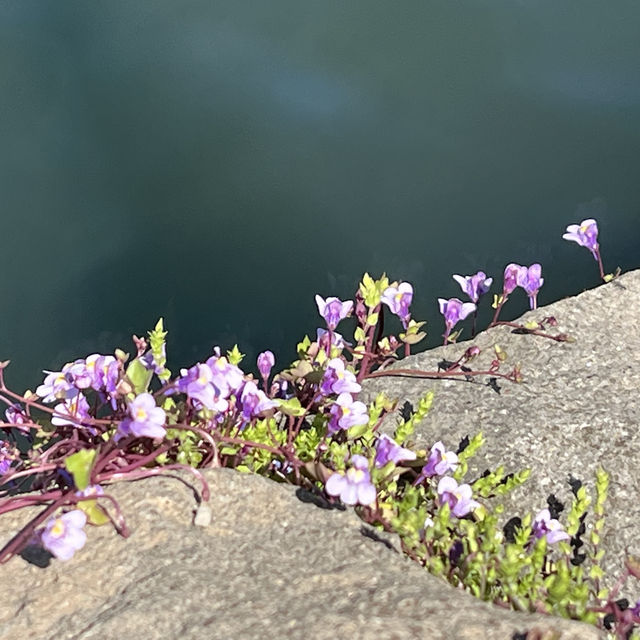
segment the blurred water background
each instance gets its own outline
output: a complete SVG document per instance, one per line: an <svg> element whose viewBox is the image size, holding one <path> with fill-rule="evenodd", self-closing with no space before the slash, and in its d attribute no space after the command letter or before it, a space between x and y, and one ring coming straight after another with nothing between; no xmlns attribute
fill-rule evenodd
<svg viewBox="0 0 640 640"><path fill-rule="evenodd" d="M485 271L499 280L506 262L541 262L546 281L538 297L542 305L598 284L597 266L587 250L560 239L567 224L596 216L606 270L640 268L640 3L633 1L482 0L381 2L377 1L147 1L4 0L0 5L0 251L0 359L12 359L7 381L19 389L39 383L42 368L57 368L69 359L129 346L132 332L142 336L162 315L169 330L169 364L175 369L206 357L216 343L227 349L237 342L249 358L270 347L283 365L293 359L296 341L319 325L313 294L351 296L363 271L414 283L414 318L428 320L429 346L440 342L443 327L435 298L462 295L451 275ZM523 292L504 311L513 318L528 307Z"/></svg>

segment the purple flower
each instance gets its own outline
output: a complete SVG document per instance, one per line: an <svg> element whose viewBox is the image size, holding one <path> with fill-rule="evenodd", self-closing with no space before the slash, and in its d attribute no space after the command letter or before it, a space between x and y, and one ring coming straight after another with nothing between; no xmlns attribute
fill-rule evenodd
<svg viewBox="0 0 640 640"><path fill-rule="evenodd" d="M345 393L353 394L361 391L361 385L357 383L355 375L346 369L344 361L339 358L335 358L328 361L326 370L322 380L320 390L322 394L326 396L332 393L340 394Z"/></svg>
<svg viewBox="0 0 640 640"><path fill-rule="evenodd" d="M367 424L369 420L367 409L365 404L359 401L354 401L349 393L341 393L336 400L331 406L330 411L331 416L328 425L328 434L331 435L341 430L346 430L354 426Z"/></svg>
<svg viewBox="0 0 640 640"><path fill-rule="evenodd" d="M151 370L157 375L162 374L166 370L166 366L159 363L152 350L148 350L144 355L139 358L141 363L144 365L147 370ZM162 362L166 362L166 345L163 343L160 350L159 358Z"/></svg>
<svg viewBox="0 0 640 640"><path fill-rule="evenodd" d="M242 408L242 414L245 423L249 421L263 412L277 407L278 403L269 399L266 394L258 389L254 382L247 380L244 385L243 390L240 396L240 401Z"/></svg>
<svg viewBox="0 0 640 640"><path fill-rule="evenodd" d="M27 432L31 431L30 430L29 426L21 426L23 425L27 425L30 421L23 408L17 404L13 404L8 406L5 412L5 416L7 421L18 429Z"/></svg>
<svg viewBox="0 0 640 640"><path fill-rule="evenodd" d="M571 537L564 531L560 522L556 519L551 519L550 513L549 509L542 509L535 517L532 527L532 533L536 539L546 536L548 543L552 544L562 540L567 540Z"/></svg>
<svg viewBox="0 0 640 640"><path fill-rule="evenodd" d="M81 510L77 509L63 514L57 518L53 518L48 521L41 535L41 539L43 546L57 558L61 560L69 560L74 554L77 551L83 547L86 541L86 534L83 529L87 520L86 514Z"/></svg>
<svg viewBox="0 0 640 640"><path fill-rule="evenodd" d="M513 292L518 285L517 281L520 273L525 267L518 265L514 263L509 263L505 268L504 274L503 295L506 296Z"/></svg>
<svg viewBox="0 0 640 640"><path fill-rule="evenodd" d="M352 466L344 475L337 473L332 474L326 483L325 488L328 494L334 496L339 496L341 500L344 504L351 505L359 504L364 505L369 505L375 502L376 498L376 491L374 486L371 482L369 470L368 471L369 464L367 459L360 455L353 455L350 461Z"/></svg>
<svg viewBox="0 0 640 640"><path fill-rule="evenodd" d="M267 350L259 354L257 358L257 364L259 372L262 378L266 382L275 363L275 359L274 355L271 351Z"/></svg>
<svg viewBox="0 0 640 640"><path fill-rule="evenodd" d="M456 453L452 451L446 451L444 444L439 440L431 448L429 457L426 464L421 471L420 478L428 478L437 475L443 475L448 471L455 471L458 465L458 457Z"/></svg>
<svg viewBox="0 0 640 640"><path fill-rule="evenodd" d="M116 437L119 438L130 435L138 437L143 437L160 438L166 436L166 431L164 427L166 416L164 410L156 405L154 397L148 393L141 393L128 405L129 413L131 417L124 420L119 424Z"/></svg>
<svg viewBox="0 0 640 640"><path fill-rule="evenodd" d="M378 438L376 444L376 453L374 463L376 467L381 468L390 462L397 464L402 461L416 459L416 454L412 451L402 447L396 443L393 439L383 433Z"/></svg>
<svg viewBox="0 0 640 640"><path fill-rule="evenodd" d="M79 392L73 383L73 378L70 372L71 363L67 363L60 372L55 372L45 371L47 375L42 385L38 386L35 393L42 398L44 402L51 402L61 399L68 399L76 396Z"/></svg>
<svg viewBox="0 0 640 640"><path fill-rule="evenodd" d="M459 321L464 319L471 313L476 310L476 305L473 303L464 303L457 298L452 298L448 300L438 298L440 313L444 316L446 329L444 336L446 341L452 329Z"/></svg>
<svg viewBox="0 0 640 640"><path fill-rule="evenodd" d="M392 313L398 316L402 322L406 330L410 315L409 306L411 305L413 294L413 289L411 284L406 282L401 282L397 287L391 286L385 289L381 297L381 301L388 306Z"/></svg>
<svg viewBox="0 0 640 640"><path fill-rule="evenodd" d="M222 398L219 389L213 384L214 376L210 366L199 363L187 370L181 370L181 377L177 383L178 390L186 394L188 398L195 402L198 407L203 407L207 409L222 412L228 408L228 403L226 399Z"/></svg>
<svg viewBox="0 0 640 640"><path fill-rule="evenodd" d="M353 307L353 301L347 301L343 302L336 297L330 297L325 300L320 296L316 294L315 299L320 314L324 319L329 329L333 331L341 320L347 317L350 313Z"/></svg>
<svg viewBox="0 0 640 640"><path fill-rule="evenodd" d="M517 285L523 288L529 297L531 309L537 309L537 294L540 288L543 284L544 280L541 276L541 264L535 263L528 267L522 267L517 276Z"/></svg>
<svg viewBox="0 0 640 640"><path fill-rule="evenodd" d="M213 376L212 382L219 391L222 398L227 398L233 393L238 391L244 381L244 374L240 368L229 363L226 357L217 355L209 358L206 363L211 369Z"/></svg>
<svg viewBox="0 0 640 640"><path fill-rule="evenodd" d="M598 260L599 246L597 239L598 235L598 229L596 220L592 219L586 219L581 222L580 225L574 224L568 226L566 230L568 232L563 235L563 239L575 242L589 249L593 255L594 259Z"/></svg>
<svg viewBox="0 0 640 640"><path fill-rule="evenodd" d="M492 283L492 278L487 278L485 273L479 270L475 275L467 276L453 275L453 279L457 281L463 292L467 294L472 301L472 302L477 304L479 297L487 293Z"/></svg>
<svg viewBox="0 0 640 640"><path fill-rule="evenodd" d="M95 497L104 495L104 490L102 486L98 484L94 485L90 485L83 490L79 490L75 492L75 495L79 497L84 497L86 498L91 497Z"/></svg>
<svg viewBox="0 0 640 640"><path fill-rule="evenodd" d="M347 345L351 346L351 343L345 341L343 337L340 333L333 331L329 331L322 328L317 328L316 333L316 341L320 347L326 351L329 344L329 335L331 335L331 345L336 347L339 349L343 349Z"/></svg>
<svg viewBox="0 0 640 640"><path fill-rule="evenodd" d="M455 479L449 476L444 476L438 483L437 491L443 504L448 503L453 514L457 517L462 517L481 505L480 503L471 499L472 490L470 485L466 484L459 485Z"/></svg>
<svg viewBox="0 0 640 640"><path fill-rule="evenodd" d="M4 441L0 441L0 477L7 473L11 466L13 461L19 457L16 452L14 448L10 446L8 442Z"/></svg>
<svg viewBox="0 0 640 640"><path fill-rule="evenodd" d="M69 425L76 426L81 425L83 421L87 421L91 419L89 412L90 407L88 402L82 394L78 394L73 398L65 400L65 402L55 406L53 416L51 419L52 424L58 426Z"/></svg>

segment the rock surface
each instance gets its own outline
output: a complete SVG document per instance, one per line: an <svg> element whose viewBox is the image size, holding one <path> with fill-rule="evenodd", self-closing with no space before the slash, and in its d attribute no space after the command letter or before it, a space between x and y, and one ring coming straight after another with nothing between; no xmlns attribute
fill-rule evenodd
<svg viewBox="0 0 640 640"><path fill-rule="evenodd" d="M15 557L0 569L0 637L40 640L258 638L404 638L509 640L517 633L538 630L537 638L587 640L603 637L591 626L538 615L521 614L489 606L433 577L398 553L398 540L388 536L379 542L364 534L362 524L352 511L323 510L298 498L295 489L227 470L206 470L211 490L211 523L205 527L192 525L196 506L191 475L148 479L112 487L133 535L125 541L108 526L89 529L87 546L67 563L54 561L44 570ZM479 358L481 364L496 341L509 353L509 361L521 361L527 384L503 384L500 395L485 386L459 382L389 378L368 382L366 393L384 389L388 394L413 401L429 388L437 392L433 410L417 431L417 440L427 447L438 439L453 447L465 434L483 430L488 442L470 473L504 462L508 472L530 465L534 471L528 483L507 504L507 510L541 509L549 492L568 502L570 495L566 479L569 473L590 483L598 463L613 473L608 526L604 541L616 570L625 545L638 552L635 534L639 520L637 463L640 373L640 337L638 333L640 271L624 275L618 281L526 315L538 319L553 314L577 342L561 344L496 328L473 341L486 350ZM403 361L402 366L432 369L443 356L453 359L467 347L461 344L428 352ZM35 511L25 510L0 517L0 543L6 542Z"/></svg>
<svg viewBox="0 0 640 640"><path fill-rule="evenodd" d="M352 512L328 511L296 499L295 491L258 477L247 477L230 470L210 470L205 473L211 488L212 523L207 527L193 527L194 494L185 484L171 478L153 478L113 488L133 532L126 541L107 526L90 530L88 544L67 563L54 561L44 570L15 557L4 567L0 590L0 637L50 640L195 639L214 638L350 638L510 639L514 632L557 630L563 640L591 640L599 637L595 629L581 624L535 615L522 615L489 606L433 577L389 547L362 534L362 523ZM10 515L0 519L2 538L6 539L18 517Z"/></svg>

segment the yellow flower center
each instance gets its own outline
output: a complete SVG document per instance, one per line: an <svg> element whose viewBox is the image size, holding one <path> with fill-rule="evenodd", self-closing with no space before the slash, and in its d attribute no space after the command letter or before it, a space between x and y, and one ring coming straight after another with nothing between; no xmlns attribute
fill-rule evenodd
<svg viewBox="0 0 640 640"><path fill-rule="evenodd" d="M348 470L347 475L352 482L357 483L363 479L364 475L364 471L360 469L352 468Z"/></svg>
<svg viewBox="0 0 640 640"><path fill-rule="evenodd" d="M64 534L65 530L64 522L60 519L56 519L55 524L51 527L50 532L54 537L59 538Z"/></svg>
<svg viewBox="0 0 640 640"><path fill-rule="evenodd" d="M140 408L136 410L135 416L135 420L137 421L144 422L147 418L147 413L144 409Z"/></svg>

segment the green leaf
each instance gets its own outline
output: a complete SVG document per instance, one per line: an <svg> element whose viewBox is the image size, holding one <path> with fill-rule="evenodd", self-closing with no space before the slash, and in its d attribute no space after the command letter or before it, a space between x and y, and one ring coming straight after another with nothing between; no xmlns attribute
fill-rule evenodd
<svg viewBox="0 0 640 640"><path fill-rule="evenodd" d="M147 369L141 361L137 357L129 365L126 371L126 376L131 384L136 396L147 391L152 378L153 372Z"/></svg>
<svg viewBox="0 0 640 640"><path fill-rule="evenodd" d="M89 523L96 526L100 526L109 523L110 519L104 508L99 505L97 500L85 500L77 502L77 507L83 511L87 516Z"/></svg>
<svg viewBox="0 0 640 640"><path fill-rule="evenodd" d="M237 343L232 349L227 351L227 357L230 364L238 366L246 354L242 354L238 348Z"/></svg>
<svg viewBox="0 0 640 640"><path fill-rule="evenodd" d="M97 449L83 449L65 458L64 464L67 471L72 475L76 488L81 491L85 489L89 486L91 472L95 459L97 453Z"/></svg>
<svg viewBox="0 0 640 640"><path fill-rule="evenodd" d="M384 273L379 280L375 281L366 272L360 284L359 290L367 306L371 309L377 307L380 303L382 292L389 287L389 280Z"/></svg>
<svg viewBox="0 0 640 640"><path fill-rule="evenodd" d="M369 432L371 428L368 423L366 424L356 425L348 429L347 432L349 439L355 440L363 436L368 432Z"/></svg>
<svg viewBox="0 0 640 640"><path fill-rule="evenodd" d="M164 331L163 322L163 318L160 318L152 331L148 332L150 348L155 363L161 370L161 372L157 374L159 379L165 382L170 379L171 373L166 367L166 360L165 351L166 337L168 332Z"/></svg>
<svg viewBox="0 0 640 640"><path fill-rule="evenodd" d="M379 315L378 313L370 313L366 319L366 322L367 326L374 327L378 323Z"/></svg>
<svg viewBox="0 0 640 640"><path fill-rule="evenodd" d="M309 348L312 342L306 334L304 338L300 343L298 343L296 348L299 358L304 358L307 354Z"/></svg>
<svg viewBox="0 0 640 640"><path fill-rule="evenodd" d="M296 417L300 416L305 415L306 411L301 405L299 400L295 397L287 400L277 400L279 408L282 413Z"/></svg>

